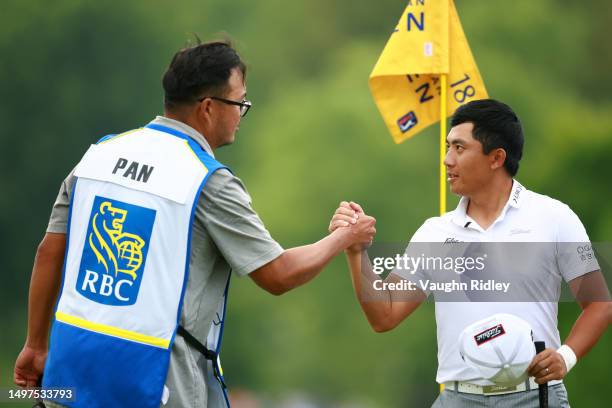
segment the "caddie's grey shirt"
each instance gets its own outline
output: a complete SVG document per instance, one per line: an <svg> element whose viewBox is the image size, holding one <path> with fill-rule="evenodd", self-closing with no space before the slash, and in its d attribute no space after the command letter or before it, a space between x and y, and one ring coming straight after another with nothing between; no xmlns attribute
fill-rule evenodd
<svg viewBox="0 0 612 408"><path fill-rule="evenodd" d="M230 271L239 276L244 276L278 257L284 250L272 238L252 206L250 197L241 180L226 169L220 169L210 176L197 204L192 233L190 260L190 271L181 314L181 324L197 338L204 342L219 303L222 299ZM205 359L200 353L185 343L183 337L177 335L173 344L166 384L170 392L166 408L195 408L208 407L207 398L208 393L204 378ZM76 178L71 172L62 185L51 215L47 231L53 233L66 233L70 198ZM159 115L152 123L172 128L182 132L192 138L210 155L214 157L212 150L204 137L194 129L183 123Z"/></svg>

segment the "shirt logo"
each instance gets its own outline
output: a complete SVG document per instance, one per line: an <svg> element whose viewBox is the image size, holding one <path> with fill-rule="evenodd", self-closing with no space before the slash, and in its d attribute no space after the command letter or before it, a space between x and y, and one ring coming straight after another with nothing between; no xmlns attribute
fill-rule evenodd
<svg viewBox="0 0 612 408"><path fill-rule="evenodd" d="M449 237L445 239L444 244L450 244L463 242L453 237Z"/></svg>
<svg viewBox="0 0 612 408"><path fill-rule="evenodd" d="M516 189L515 190L513 194L513 198L512 199L515 205L518 205L521 193L523 190L524 189L523 186L517 183Z"/></svg>
<svg viewBox="0 0 612 408"><path fill-rule="evenodd" d="M489 341L506 333L501 323L495 326L485 330L480 333L476 334L474 337L477 345L479 346Z"/></svg>
<svg viewBox="0 0 612 408"><path fill-rule="evenodd" d="M418 121L418 120L414 111L410 111L410 112L398 119L397 123L401 132L404 133L411 129L412 128L417 125Z"/></svg>
<svg viewBox="0 0 612 408"><path fill-rule="evenodd" d="M76 287L77 291L87 298L99 303L109 305L131 305L136 302L144 269L153 225L156 214L155 210L126 203L102 197L96 196L90 217Z"/></svg>
<svg viewBox="0 0 612 408"><path fill-rule="evenodd" d="M513 229L510 231L510 235L527 234L531 233L531 229L524 229L516 228L518 229Z"/></svg>

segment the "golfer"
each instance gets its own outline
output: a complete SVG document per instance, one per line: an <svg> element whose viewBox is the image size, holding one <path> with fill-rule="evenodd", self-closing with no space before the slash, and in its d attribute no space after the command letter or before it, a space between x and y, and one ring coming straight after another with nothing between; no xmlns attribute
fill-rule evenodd
<svg viewBox="0 0 612 408"><path fill-rule="evenodd" d="M569 407L567 394L562 380L572 368L597 342L611 322L612 302L597 302L588 297L578 297L582 311L565 341L561 343L557 326L557 302L435 302L437 330L438 356L437 382L445 385L444 390L434 403L433 407L471 407L482 406L517 407L538 407L537 385L548 383L550 407ZM524 141L521 122L508 105L489 99L473 101L458 108L451 120L451 128L447 138L448 151L444 162L451 191L462 197L456 209L441 216L428 219L414 234L410 243L501 242L509 241L582 243L589 249L589 238L580 220L568 206L554 199L528 190L515 179L522 154ZM531 379L514 387L495 387L461 359L458 338L464 327L496 313L504 313L519 316L532 327L535 340L545 341L547 349L535 356L528 368ZM412 313L426 298L430 291L416 288L407 299L405 291L383 291L383 300L367 301L375 297L381 299L381 291L374 290L372 282L381 278L374 273L363 247L350 247L345 251L358 300L370 324L376 332L392 330ZM542 280L558 289L560 281L551 280L551 270L568 282L575 296L583 287L599 287L606 295L600 299L609 299L604 279L593 256L591 261L563 263L553 251L541 254L541 259L531 263L529 272L534 280ZM365 214L359 204L343 202L330 222L330 232L349 227ZM386 278L387 283L418 278L421 271L412 276L396 269Z"/></svg>

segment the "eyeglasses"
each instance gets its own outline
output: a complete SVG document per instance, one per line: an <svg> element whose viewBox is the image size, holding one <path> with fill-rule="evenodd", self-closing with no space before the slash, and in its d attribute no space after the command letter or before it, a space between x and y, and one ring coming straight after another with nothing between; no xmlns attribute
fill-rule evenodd
<svg viewBox="0 0 612 408"><path fill-rule="evenodd" d="M247 112L248 112L252 105L252 103L246 99L242 101L235 101L218 97L212 96L206 96L199 99L197 100L201 103L204 99L208 98L219 101L226 104L231 105L239 106L240 108L240 116L242 117L246 116Z"/></svg>

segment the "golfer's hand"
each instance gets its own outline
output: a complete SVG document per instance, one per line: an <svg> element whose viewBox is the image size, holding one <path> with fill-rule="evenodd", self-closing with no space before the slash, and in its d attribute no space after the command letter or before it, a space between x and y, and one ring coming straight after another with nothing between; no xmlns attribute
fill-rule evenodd
<svg viewBox="0 0 612 408"><path fill-rule="evenodd" d="M37 384L43 373L47 356L47 349L38 349L32 348L26 345L22 350L17 358L14 369L14 383L21 387L35 387Z"/></svg>
<svg viewBox="0 0 612 408"><path fill-rule="evenodd" d="M529 375L535 377L536 383L543 384L552 380L562 380L567 373L567 369L563 357L555 349L548 348L537 354L532 361L527 370Z"/></svg>
<svg viewBox="0 0 612 408"><path fill-rule="evenodd" d="M349 243L346 250L350 252L359 252L371 245L376 231L375 226L376 220L372 217L366 215L358 203L342 201L331 220L329 226L329 232L333 232L340 228L348 228L343 231Z"/></svg>

